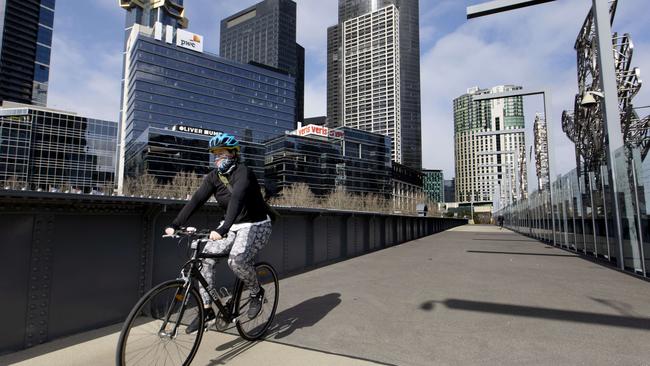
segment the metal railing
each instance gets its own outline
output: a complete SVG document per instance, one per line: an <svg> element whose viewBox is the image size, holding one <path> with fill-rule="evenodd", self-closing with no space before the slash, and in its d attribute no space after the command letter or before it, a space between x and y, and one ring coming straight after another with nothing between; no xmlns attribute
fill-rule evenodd
<svg viewBox="0 0 650 366"><path fill-rule="evenodd" d="M179 246L175 240L161 237L163 230L187 201L162 200L38 192L0 191L0 232L4 233L0 246L0 266L4 274L0 287L3 297L4 331L0 333L0 354L26 348L57 338L121 322L141 295L153 285L176 276L186 256L186 248ZM327 265L338 261L402 243L464 224L467 220L391 215L315 209L279 208L281 216L274 225L271 240L259 255L259 259L272 263L283 277ZM223 214L215 204L208 204L190 219L188 224L199 227L215 226ZM226 264L218 265L218 277L225 283L234 279Z"/></svg>

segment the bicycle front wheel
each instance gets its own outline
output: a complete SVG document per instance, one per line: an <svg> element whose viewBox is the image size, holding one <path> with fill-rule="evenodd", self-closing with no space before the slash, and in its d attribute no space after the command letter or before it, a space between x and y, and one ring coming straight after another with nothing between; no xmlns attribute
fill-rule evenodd
<svg viewBox="0 0 650 366"><path fill-rule="evenodd" d="M249 319L247 315L248 305L250 301L249 291L245 287L242 281L240 282L236 293L236 307L235 312L239 315L236 324L238 331L242 338L251 341L261 338L268 329L272 322L276 311L279 295L279 285L277 275L274 269L270 264L264 263L257 263L255 267L259 283L264 290L264 297L261 310L255 318Z"/></svg>
<svg viewBox="0 0 650 366"><path fill-rule="evenodd" d="M202 299L196 289L182 280L172 280L158 285L145 294L137 303L127 318L121 332L117 348L116 363L121 366L144 365L189 365L197 352L203 333L204 324ZM199 330L189 334L185 333L186 327L199 315Z"/></svg>

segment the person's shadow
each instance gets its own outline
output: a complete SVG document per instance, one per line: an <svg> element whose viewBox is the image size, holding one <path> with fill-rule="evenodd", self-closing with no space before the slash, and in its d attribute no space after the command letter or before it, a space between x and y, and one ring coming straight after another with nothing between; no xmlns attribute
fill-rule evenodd
<svg viewBox="0 0 650 366"><path fill-rule="evenodd" d="M341 293L332 293L312 298L302 302L275 315L274 323L268 331L267 338L280 339L289 335L297 329L312 326L322 319L332 310L341 303Z"/></svg>

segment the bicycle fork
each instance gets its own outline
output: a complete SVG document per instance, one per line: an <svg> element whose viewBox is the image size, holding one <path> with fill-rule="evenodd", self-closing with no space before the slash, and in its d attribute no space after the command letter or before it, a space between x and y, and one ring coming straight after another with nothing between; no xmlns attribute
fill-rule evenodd
<svg viewBox="0 0 650 366"><path fill-rule="evenodd" d="M179 325L184 315L189 297L189 293L191 286L189 279L185 278L185 284L182 288L177 291L173 298L166 315L165 314L165 319L159 330L158 335L161 337L172 339L176 337ZM174 304L175 305L179 300L181 303L177 320L174 324L173 329L169 332L165 331L170 318L175 308ZM184 291L181 293L179 292Z"/></svg>

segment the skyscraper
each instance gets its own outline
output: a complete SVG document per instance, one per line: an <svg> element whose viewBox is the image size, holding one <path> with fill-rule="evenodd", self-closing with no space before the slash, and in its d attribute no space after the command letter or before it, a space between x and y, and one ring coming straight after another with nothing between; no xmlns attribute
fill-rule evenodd
<svg viewBox="0 0 650 366"><path fill-rule="evenodd" d="M525 153L523 101L522 96L482 101L472 101L473 95L496 93L521 89L520 86L502 85L489 89L469 88L465 94L453 100L456 179L456 200L460 202L510 202L521 194L525 194L526 189L525 184L526 180L522 172L526 171Z"/></svg>
<svg viewBox="0 0 650 366"><path fill-rule="evenodd" d="M344 125L356 128L357 121L355 113L363 109L362 114L373 132L386 133L394 139L394 152L396 161L415 169L421 169L421 124L420 101L419 38L419 0L339 0L339 19L338 24L328 29L328 61L327 91L328 121L330 126ZM366 92L376 87L374 81L369 85L359 83L356 73L379 75L381 69L391 67L395 69L393 76L379 77L385 79L378 84L394 82L394 91L400 95ZM380 126L375 126L375 121L380 122L383 117L386 125L396 126L385 132L380 132ZM356 112L354 105L354 93L365 94L368 99L358 100ZM387 117L389 106L399 112L393 117ZM369 44L370 34L374 37L378 34L383 34L383 40L374 39ZM374 54L374 59L365 57L369 51ZM398 100L399 105L390 105L391 100ZM383 22L372 18L378 16L383 17ZM388 49L396 49L393 57ZM388 43L391 37L396 44ZM350 72L346 78L346 67Z"/></svg>
<svg viewBox="0 0 650 366"><path fill-rule="evenodd" d="M243 63L255 62L270 66L285 71L296 78L296 121L304 121L304 48L296 43L296 3L291 0L265 0L220 21L221 22L220 37L220 56Z"/></svg>
<svg viewBox="0 0 650 366"><path fill-rule="evenodd" d="M179 29L171 33L157 31L161 28L158 24L151 28L135 24L127 41L127 50L125 60L125 81L123 89L123 111L120 121L120 151L118 177L118 191L124 188L124 176L133 174L131 167L139 166L134 160L142 150L141 145L146 140L150 140L151 128L174 130L208 135L226 131L248 142L262 142L292 129L295 122L295 79L289 75L250 65L236 62L202 51L203 36ZM172 155L180 152L171 147L165 152ZM193 163L185 166L197 166Z"/></svg>
<svg viewBox="0 0 650 366"><path fill-rule="evenodd" d="M4 100L8 101L45 106L47 102L48 81L54 19L55 0L0 0L0 103Z"/></svg>

